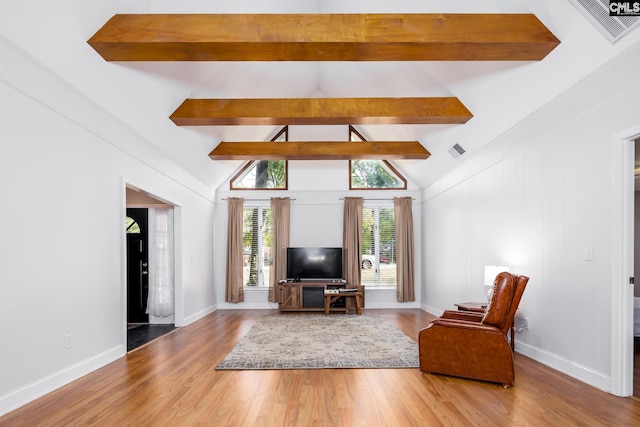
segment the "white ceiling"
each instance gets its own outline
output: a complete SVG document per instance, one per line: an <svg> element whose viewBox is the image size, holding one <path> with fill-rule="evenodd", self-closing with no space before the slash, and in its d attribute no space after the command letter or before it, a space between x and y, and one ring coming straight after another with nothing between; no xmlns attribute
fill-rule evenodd
<svg viewBox="0 0 640 427"><path fill-rule="evenodd" d="M3 37L38 60L53 73L145 137L197 178L213 189L224 184L242 161L211 161L207 154L222 140L268 140L278 129L268 126L177 127L167 117L188 97L236 98L285 97L457 96L475 116L465 125L372 125L355 127L369 140L418 140L433 154L429 159L398 161L393 163L420 188L425 188L498 136L547 104L578 81L640 41L640 31L634 31L613 45L569 2L554 0L263 0L237 0L230 2L195 0L62 0L51 2L32 0L5 0L0 15L0 31ZM375 13L534 13L562 42L541 62L339 62L317 63L266 62L170 62L106 63L86 42L113 14L122 13ZM336 129L313 127L315 140L335 138ZM454 161L447 151L455 142L464 147L468 153Z"/></svg>

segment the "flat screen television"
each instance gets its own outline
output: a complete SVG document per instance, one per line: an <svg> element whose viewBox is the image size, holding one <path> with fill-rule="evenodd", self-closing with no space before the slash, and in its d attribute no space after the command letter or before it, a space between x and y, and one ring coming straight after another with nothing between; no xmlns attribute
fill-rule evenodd
<svg viewBox="0 0 640 427"><path fill-rule="evenodd" d="M343 278L342 248L336 248L320 247L316 248L302 247L289 247L287 250L287 278L291 280L308 280L312 279L323 280L334 280Z"/></svg>

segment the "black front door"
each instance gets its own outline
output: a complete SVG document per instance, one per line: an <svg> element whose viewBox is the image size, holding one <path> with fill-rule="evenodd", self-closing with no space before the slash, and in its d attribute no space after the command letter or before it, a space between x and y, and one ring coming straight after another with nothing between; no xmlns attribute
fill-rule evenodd
<svg viewBox="0 0 640 427"><path fill-rule="evenodd" d="M148 222L148 210L145 208L127 208L127 323L148 323L149 318L146 312L148 289L148 240L147 236Z"/></svg>

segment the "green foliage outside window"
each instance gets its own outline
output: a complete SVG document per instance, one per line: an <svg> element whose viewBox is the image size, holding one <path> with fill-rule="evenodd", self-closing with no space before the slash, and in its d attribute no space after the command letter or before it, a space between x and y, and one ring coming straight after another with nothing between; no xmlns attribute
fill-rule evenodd
<svg viewBox="0 0 640 427"><path fill-rule="evenodd" d="M287 160L255 160L247 163L243 169L230 180L230 188L233 190L250 189L287 189ZM271 141L285 143L288 139L288 127L284 126L279 132Z"/></svg>
<svg viewBox="0 0 640 427"><path fill-rule="evenodd" d="M260 160L251 162L245 170L238 176L232 180L232 189L286 189L287 185L286 174L286 160Z"/></svg>
<svg viewBox="0 0 640 427"><path fill-rule="evenodd" d="M285 169L285 160L262 160L257 162L256 163L256 184L255 188L286 188Z"/></svg>
<svg viewBox="0 0 640 427"><path fill-rule="evenodd" d="M406 189L406 180L387 160L352 160L349 162L351 175L350 186L351 189ZM349 140L354 142L367 141L362 135L351 126L349 126Z"/></svg>
<svg viewBox="0 0 640 427"><path fill-rule="evenodd" d="M352 188L404 188L404 183L390 173L381 161L377 160L358 160L352 162L351 174L352 178Z"/></svg>

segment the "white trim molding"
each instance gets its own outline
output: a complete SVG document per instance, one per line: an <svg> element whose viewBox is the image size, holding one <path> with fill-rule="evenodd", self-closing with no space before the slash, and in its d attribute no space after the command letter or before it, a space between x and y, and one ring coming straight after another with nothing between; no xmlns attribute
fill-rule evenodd
<svg viewBox="0 0 640 427"><path fill-rule="evenodd" d="M51 374L32 383L28 384L5 395L0 397L0 416L4 415L63 386L68 384L122 357L126 354L126 345L119 345L108 350Z"/></svg>
<svg viewBox="0 0 640 427"><path fill-rule="evenodd" d="M627 397L633 394L633 287L628 278L633 277L634 255L634 158L635 148L634 140L640 137L640 126L613 136L611 146L612 175L611 186L611 314L611 376L610 393L618 396Z"/></svg>
<svg viewBox="0 0 640 427"><path fill-rule="evenodd" d="M575 362L546 351L527 344L522 343L516 340L515 348L517 353L520 353L556 370L572 377L576 379L606 392L610 392L611 378L605 373L599 372Z"/></svg>

